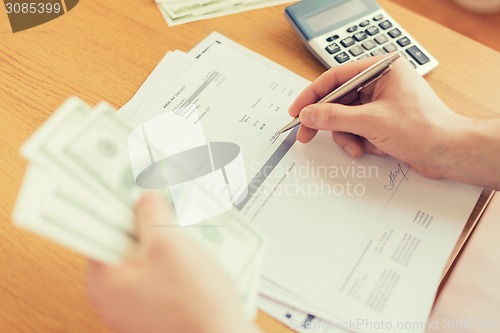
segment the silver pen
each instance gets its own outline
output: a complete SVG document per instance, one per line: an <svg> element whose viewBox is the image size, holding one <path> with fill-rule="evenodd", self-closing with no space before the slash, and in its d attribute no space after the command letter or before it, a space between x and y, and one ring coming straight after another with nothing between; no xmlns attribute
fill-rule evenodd
<svg viewBox="0 0 500 333"><path fill-rule="evenodd" d="M395 53L379 61L361 72L337 88L319 101L316 103L328 103L335 102L353 91L359 92L364 88L373 83L384 75L390 71L392 63L400 57L399 53ZM279 135L295 127L301 123L300 118L296 117L279 131Z"/></svg>

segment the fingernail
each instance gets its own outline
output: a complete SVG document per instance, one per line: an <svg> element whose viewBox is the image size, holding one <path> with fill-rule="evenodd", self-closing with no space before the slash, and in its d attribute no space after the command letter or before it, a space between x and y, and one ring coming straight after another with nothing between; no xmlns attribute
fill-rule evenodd
<svg viewBox="0 0 500 333"><path fill-rule="evenodd" d="M314 125L315 121L314 116L313 107L309 106L304 108L303 108L300 113L300 121L306 125Z"/></svg>
<svg viewBox="0 0 500 333"><path fill-rule="evenodd" d="M354 155L354 151L352 147L353 146L347 145L343 147L345 148L344 149L347 154L352 157L356 157Z"/></svg>

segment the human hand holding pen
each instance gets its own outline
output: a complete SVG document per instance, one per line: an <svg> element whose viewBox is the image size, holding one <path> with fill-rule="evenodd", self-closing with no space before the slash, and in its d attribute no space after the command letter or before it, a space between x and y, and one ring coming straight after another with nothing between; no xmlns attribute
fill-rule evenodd
<svg viewBox="0 0 500 333"><path fill-rule="evenodd" d="M386 74L390 72L393 62L400 58L400 53L391 53L391 54L369 66L358 73L348 80L339 85L325 96L320 99L317 103L334 103L342 100L343 98L353 94L359 93L361 90L374 83ZM295 118L277 132L280 134L284 133L301 124L300 116Z"/></svg>
<svg viewBox="0 0 500 333"><path fill-rule="evenodd" d="M454 113L442 102L423 78L419 76L408 62L401 60L394 62L391 72L359 93L346 96L337 103L314 104L320 99L341 84L382 58L384 56L358 61L335 67L324 73L299 95L289 109L289 114L293 117L299 116L302 124L297 135L299 141L305 143L311 141L319 130L328 130L332 132L333 140L351 156L358 157L366 152L381 155L388 154L411 165L415 169L425 175L436 178L447 177L451 165L465 154L462 143L451 139L463 136L472 126L474 121Z"/></svg>

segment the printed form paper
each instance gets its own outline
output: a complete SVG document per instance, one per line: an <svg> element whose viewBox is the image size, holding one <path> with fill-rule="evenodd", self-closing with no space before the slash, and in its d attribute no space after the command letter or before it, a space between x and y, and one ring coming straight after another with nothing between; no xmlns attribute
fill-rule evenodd
<svg viewBox="0 0 500 333"><path fill-rule="evenodd" d="M299 303L303 300L319 314L350 326L341 328L348 330L388 332L403 329L409 332L423 331L446 262L482 189L452 182L427 179L411 169L408 165L390 158L367 155L354 161L334 144L329 133L319 133L311 143L305 145L295 142L295 130L281 136L272 144L275 132L290 120L286 108L309 82L283 70L277 71L231 48L216 43L206 49L145 111L149 118L168 112L178 113L186 120L201 124L205 141L211 142L229 142L240 146L248 187L234 203L246 219L264 231L270 242L262 273L266 280L291 292L288 301ZM276 297L287 301L286 293L274 292ZM173 132L169 136L183 138L182 133ZM271 294L274 288L264 285Z"/></svg>

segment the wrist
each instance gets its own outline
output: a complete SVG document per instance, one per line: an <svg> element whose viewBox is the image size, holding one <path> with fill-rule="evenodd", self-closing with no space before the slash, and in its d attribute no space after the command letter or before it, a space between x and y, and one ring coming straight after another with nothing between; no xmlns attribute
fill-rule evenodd
<svg viewBox="0 0 500 333"><path fill-rule="evenodd" d="M468 118L460 116L458 120L452 127L449 134L444 136L446 141L444 150L446 158L441 171L442 177L460 182L487 187L499 187L500 179L496 179L500 162L500 139L497 134L500 133L500 119L481 120Z"/></svg>

